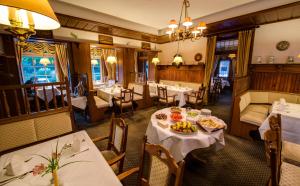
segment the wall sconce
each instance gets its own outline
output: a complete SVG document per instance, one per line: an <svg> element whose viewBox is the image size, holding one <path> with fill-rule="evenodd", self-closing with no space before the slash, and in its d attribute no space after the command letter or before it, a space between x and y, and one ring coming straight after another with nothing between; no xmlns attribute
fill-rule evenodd
<svg viewBox="0 0 300 186"><path fill-rule="evenodd" d="M275 57L273 56L269 56L268 61L268 63L273 64L275 60Z"/></svg>
<svg viewBox="0 0 300 186"><path fill-rule="evenodd" d="M261 56L257 56L256 61L258 63L262 63L262 57Z"/></svg>
<svg viewBox="0 0 300 186"><path fill-rule="evenodd" d="M288 56L287 61L289 63L293 63L294 61L294 56Z"/></svg>

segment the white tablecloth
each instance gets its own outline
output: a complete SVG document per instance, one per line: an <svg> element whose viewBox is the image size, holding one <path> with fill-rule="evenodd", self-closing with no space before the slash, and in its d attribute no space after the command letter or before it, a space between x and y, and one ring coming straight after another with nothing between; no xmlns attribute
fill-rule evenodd
<svg viewBox="0 0 300 186"><path fill-rule="evenodd" d="M261 135L261 139L264 139L264 133L268 130L270 129L269 124L269 120L270 116L277 114L281 114L282 132L282 134L283 140L288 141L295 143L300 144L300 104L287 103L287 105L285 109L281 110L279 108L279 102L275 101L272 106L272 110L270 115L263 123L259 129L260 135Z"/></svg>
<svg viewBox="0 0 300 186"><path fill-rule="evenodd" d="M157 94L157 86L160 86L167 87L168 95L168 96L175 95L176 95L175 99L180 102L179 103L178 106L181 107L185 105L186 104L185 95L183 95L189 93L193 91L193 89L186 87L181 87L166 85L159 84L153 83L149 83L149 87L150 93L155 94Z"/></svg>
<svg viewBox="0 0 300 186"><path fill-rule="evenodd" d="M82 149L89 147L89 150L81 153L73 157L69 158L71 151L69 155L63 155L61 159L61 163L63 164L67 162L80 161L90 161L88 162L80 162L71 164L64 167L58 170L58 178L62 182L64 186L120 186L122 185L100 152L97 148L93 143L85 131L75 133L77 137L85 140L82 145ZM17 154L26 158L33 156L33 159L26 163L28 167L28 170L32 170L34 166L43 163L47 165L45 160L37 156L34 156L34 154L49 156L52 150L54 150L56 145L57 139L49 141L39 144L23 149L1 156L0 161L0 165L1 171L5 165L13 154ZM42 177L40 175L34 176L30 172L25 178L17 180L6 185L9 186L48 186L51 178L51 174L47 174L46 176ZM59 138L59 143L60 149L65 143L69 143L73 141L73 134L72 134ZM0 180L3 178L3 173L1 173Z"/></svg>
<svg viewBox="0 0 300 186"><path fill-rule="evenodd" d="M46 96L47 98L47 102L50 102L53 98L53 97L52 87L45 87ZM37 92L37 96L41 99L45 101L45 98L43 89L37 89L36 92ZM55 86L53 89L54 90L54 94L55 96L60 95L61 95L61 93Z"/></svg>
<svg viewBox="0 0 300 186"><path fill-rule="evenodd" d="M169 127L165 129L159 126L157 123L158 122L155 115L159 113L164 113L168 115L168 122L169 126L173 124L170 120L170 108L165 108L154 113L151 117L146 133L149 142L155 144L160 144L169 150L172 155L177 162L183 160L188 153L195 149L204 148L208 147L213 144L217 142L217 149L224 147L225 143L223 130L219 130L210 134L202 132L200 129L197 134L191 135L183 135L174 133L170 131ZM182 114L184 120L186 117L185 109L184 108Z"/></svg>
<svg viewBox="0 0 300 186"><path fill-rule="evenodd" d="M114 96L119 97L121 92L121 88L117 87L116 88L113 87L109 88L97 89L97 96L108 102L111 107L113 106L113 102L112 100Z"/></svg>

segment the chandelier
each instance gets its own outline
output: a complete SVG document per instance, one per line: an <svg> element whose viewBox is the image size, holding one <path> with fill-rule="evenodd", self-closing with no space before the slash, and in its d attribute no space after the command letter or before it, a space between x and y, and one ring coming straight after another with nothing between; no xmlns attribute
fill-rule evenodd
<svg viewBox="0 0 300 186"><path fill-rule="evenodd" d="M191 17L188 16L188 8L190 7L190 3L189 0L184 0L182 6L179 20L178 25L175 19L170 20L166 34L168 34L171 41L177 41L182 40L191 39L192 41L200 39L203 35L203 31L207 28L205 22L200 22L198 25L194 26ZM182 23L182 18L184 15L184 20Z"/></svg>
<svg viewBox="0 0 300 186"><path fill-rule="evenodd" d="M6 30L13 34L13 35L17 37L19 46L23 46L26 45L26 41L30 36L36 34L35 30L53 30L59 28L60 24L55 15L50 5L47 0L0 0L0 24L6 25Z"/></svg>

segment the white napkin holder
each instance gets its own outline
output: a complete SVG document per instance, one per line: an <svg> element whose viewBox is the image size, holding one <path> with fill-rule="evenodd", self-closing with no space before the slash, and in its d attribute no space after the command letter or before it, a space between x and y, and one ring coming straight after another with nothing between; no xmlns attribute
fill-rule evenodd
<svg viewBox="0 0 300 186"><path fill-rule="evenodd" d="M24 158L18 155L13 155L11 158L10 162L9 163L6 167L6 175L9 176L16 176L24 173L25 172L24 170L26 169L25 162Z"/></svg>
<svg viewBox="0 0 300 186"><path fill-rule="evenodd" d="M75 136L74 134L73 138L72 151L75 152L75 153L80 151L81 147L81 141L76 134Z"/></svg>

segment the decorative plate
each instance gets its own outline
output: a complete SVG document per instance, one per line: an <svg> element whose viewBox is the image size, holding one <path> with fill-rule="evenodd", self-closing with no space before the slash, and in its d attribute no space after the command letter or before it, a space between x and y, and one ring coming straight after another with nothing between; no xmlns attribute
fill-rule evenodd
<svg viewBox="0 0 300 186"><path fill-rule="evenodd" d="M289 47L290 43L287 41L281 41L279 42L278 42L276 46L277 50L282 51L287 50Z"/></svg>
<svg viewBox="0 0 300 186"><path fill-rule="evenodd" d="M195 61L200 62L201 61L203 56L202 55L201 53L197 53L196 55L195 53L194 59Z"/></svg>

